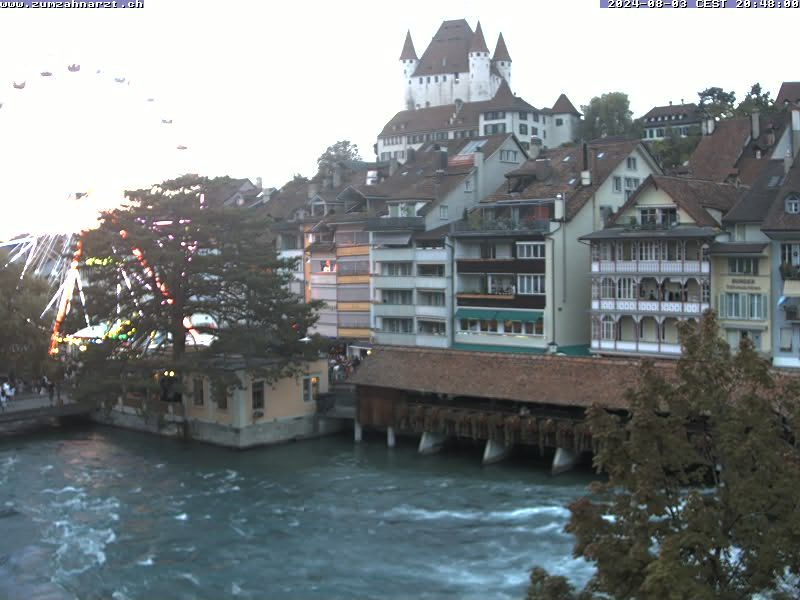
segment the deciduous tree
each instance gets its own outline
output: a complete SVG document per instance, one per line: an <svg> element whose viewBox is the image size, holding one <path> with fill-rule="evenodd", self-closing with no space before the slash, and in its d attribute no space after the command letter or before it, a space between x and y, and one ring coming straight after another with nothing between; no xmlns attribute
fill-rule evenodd
<svg viewBox="0 0 800 600"><path fill-rule="evenodd" d="M631 135L635 128L630 108L630 104L627 94L620 92L611 92L592 98L589 104L581 107L584 117L582 124L582 137L587 140L613 136L624 136Z"/></svg>
<svg viewBox="0 0 800 600"><path fill-rule="evenodd" d="M720 336L715 317L708 313L699 326L682 325L680 332L683 352L673 377L651 364L646 364L637 387L628 393L630 415L620 417L595 406L587 416L598 448L593 464L609 477L607 482L594 486L594 495L573 502L567 530L577 537L573 553L594 562L598 571L581 597L648 600L669 598L743 600L762 594L763 598L798 597L797 578L800 573L800 498L796 491L799 473L797 385L774 373L746 339L735 353ZM539 570L533 572L528 600L577 598L565 581L551 578Z"/></svg>
<svg viewBox="0 0 800 600"><path fill-rule="evenodd" d="M710 87L698 92L700 107L704 109L708 114L716 119L728 118L734 115L735 101L735 94L733 91L725 92L721 87Z"/></svg>

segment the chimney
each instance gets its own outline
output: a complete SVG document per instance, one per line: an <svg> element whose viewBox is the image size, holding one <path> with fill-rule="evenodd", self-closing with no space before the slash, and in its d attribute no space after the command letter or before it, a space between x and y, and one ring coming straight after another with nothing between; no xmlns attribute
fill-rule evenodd
<svg viewBox="0 0 800 600"><path fill-rule="evenodd" d="M531 142L530 147L528 151L528 155L529 159L534 160L538 157L541 151L541 145Z"/></svg>
<svg viewBox="0 0 800 600"><path fill-rule="evenodd" d="M264 189L263 188L263 181L261 177L257 177L256 180L256 187L260 190Z"/></svg>
<svg viewBox="0 0 800 600"><path fill-rule="evenodd" d="M565 200L563 194L560 193L556 195L554 203L554 220L563 222L565 214Z"/></svg>
<svg viewBox="0 0 800 600"><path fill-rule="evenodd" d="M792 158L795 158L800 150L800 108L793 108L791 111L791 140Z"/></svg>
<svg viewBox="0 0 800 600"><path fill-rule="evenodd" d="M704 131L705 135L712 135L715 130L715 119L712 117L708 117L703 121L704 127Z"/></svg>
<svg viewBox="0 0 800 600"><path fill-rule="evenodd" d="M333 177L333 187L336 188L340 187L342 183L342 165L338 164L334 166Z"/></svg>
<svg viewBox="0 0 800 600"><path fill-rule="evenodd" d="M390 177L394 175L397 171L399 167L399 163L397 158L394 157L389 160L389 175Z"/></svg>
<svg viewBox="0 0 800 600"><path fill-rule="evenodd" d="M754 142L760 137L760 114L758 109L754 109L751 114L751 138Z"/></svg>
<svg viewBox="0 0 800 600"><path fill-rule="evenodd" d="M589 165L589 152L588 145L585 141L582 145L582 162L581 181L581 185L587 187L591 185L591 171Z"/></svg>
<svg viewBox="0 0 800 600"><path fill-rule="evenodd" d="M406 151L406 164L409 164L414 162L416 158L416 151L413 147L409 147Z"/></svg>

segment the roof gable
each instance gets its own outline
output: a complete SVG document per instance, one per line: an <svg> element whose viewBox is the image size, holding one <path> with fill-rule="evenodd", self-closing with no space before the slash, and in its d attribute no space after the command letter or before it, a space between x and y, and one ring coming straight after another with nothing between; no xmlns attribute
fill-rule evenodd
<svg viewBox="0 0 800 600"><path fill-rule="evenodd" d="M555 114L574 114L580 116L581 113L577 110L568 98L563 92L558 98L552 108L552 112Z"/></svg>
<svg viewBox="0 0 800 600"><path fill-rule="evenodd" d="M473 32L465 19L444 21L424 52L413 76L421 76L445 73L463 73L469 71L468 52L473 36Z"/></svg>

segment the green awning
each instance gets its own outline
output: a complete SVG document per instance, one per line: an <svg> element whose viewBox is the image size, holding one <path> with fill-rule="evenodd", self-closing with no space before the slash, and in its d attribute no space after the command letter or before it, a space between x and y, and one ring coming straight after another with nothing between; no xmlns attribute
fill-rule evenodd
<svg viewBox="0 0 800 600"><path fill-rule="evenodd" d="M497 309L467 308L458 308L456 315L456 319L470 319L508 321L530 321L534 322L543 318L543 311L517 311Z"/></svg>

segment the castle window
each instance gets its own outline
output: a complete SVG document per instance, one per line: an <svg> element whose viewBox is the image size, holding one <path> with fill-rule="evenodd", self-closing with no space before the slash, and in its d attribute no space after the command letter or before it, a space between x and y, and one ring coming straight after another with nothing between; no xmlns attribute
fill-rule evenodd
<svg viewBox="0 0 800 600"><path fill-rule="evenodd" d="M427 76L426 81L426 83L430 83L430 76Z"/></svg>
<svg viewBox="0 0 800 600"><path fill-rule="evenodd" d="M556 118L555 121L555 125L558 126L562 126L563 124L563 119L561 118Z"/></svg>
<svg viewBox="0 0 800 600"><path fill-rule="evenodd" d="M522 120L527 120L528 117L528 113L526 112L519 112L519 119Z"/></svg>
<svg viewBox="0 0 800 600"><path fill-rule="evenodd" d="M438 76L434 76L434 82L438 83Z"/></svg>
<svg viewBox="0 0 800 600"><path fill-rule="evenodd" d="M539 114L535 112L533 113L532 114L532 118L534 122L539 122Z"/></svg>
<svg viewBox="0 0 800 600"><path fill-rule="evenodd" d="M445 75L442 76L442 81L445 82L447 81L447 76Z"/></svg>
<svg viewBox="0 0 800 600"><path fill-rule="evenodd" d="M531 130L531 134L537 136L539 132L537 127L532 127Z"/></svg>
<svg viewBox="0 0 800 600"><path fill-rule="evenodd" d="M419 83L422 84L423 82L423 77L420 77L419 79Z"/></svg>
<svg viewBox="0 0 800 600"><path fill-rule="evenodd" d="M528 128L527 124L520 123L519 126L519 133L523 135L527 135L528 133Z"/></svg>

